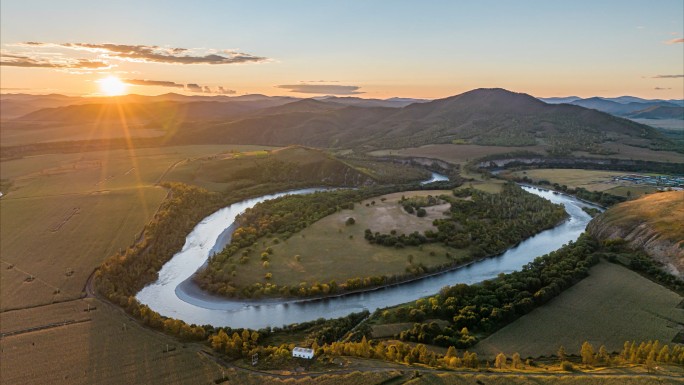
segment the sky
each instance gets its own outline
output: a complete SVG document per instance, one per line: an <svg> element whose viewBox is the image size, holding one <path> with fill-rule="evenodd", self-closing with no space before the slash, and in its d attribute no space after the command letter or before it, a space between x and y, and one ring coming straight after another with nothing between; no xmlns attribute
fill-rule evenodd
<svg viewBox="0 0 684 385"><path fill-rule="evenodd" d="M584 0L562 1L530 0L413 1L391 0L184 1L1 0L0 5L1 93L59 93L69 95L104 95L119 92L152 95L173 92L195 95L238 95L255 93L307 97L329 94L370 98L408 97L433 99L454 95L476 88L499 87L540 97L563 96L632 96L663 99L683 99L684 91L684 0Z"/></svg>

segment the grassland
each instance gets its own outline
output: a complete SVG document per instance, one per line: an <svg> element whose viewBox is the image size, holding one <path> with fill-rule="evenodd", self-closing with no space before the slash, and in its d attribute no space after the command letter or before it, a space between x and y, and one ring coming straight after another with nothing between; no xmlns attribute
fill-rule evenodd
<svg viewBox="0 0 684 385"><path fill-rule="evenodd" d="M556 354L560 345L564 346L567 352L578 354L583 341L588 341L595 346L605 345L609 351L620 351L625 340L658 340L668 344L681 329L684 319L684 309L676 307L682 300L681 296L619 265L602 262L590 269L590 276L565 291L546 305L536 309L478 343L473 349L482 357L493 357L500 352L512 353L517 351L523 357Z"/></svg>
<svg viewBox="0 0 684 385"><path fill-rule="evenodd" d="M260 183L277 182L297 182L308 181L312 183L343 185L359 185L370 181L373 175L356 169L335 158L329 156L326 152L301 146L293 146L280 149L262 147L259 151L230 152L192 159L179 164L166 176L166 180L171 180L196 185L212 191L229 191ZM400 174L402 170L397 170L394 174Z"/></svg>
<svg viewBox="0 0 684 385"><path fill-rule="evenodd" d="M155 186L172 166L183 160L195 158L203 155L262 150L259 146L225 146L194 146L91 152L79 154L53 154L3 161L0 165L5 190L0 201L0 267L0 309L5 310L39 305L80 297L88 276L107 257L133 243L166 195L166 191Z"/></svg>
<svg viewBox="0 0 684 385"><path fill-rule="evenodd" d="M647 226L655 231L659 236L674 242L679 242L683 240L684 230L684 196L684 192L678 191L672 191L648 195L639 199L622 203L614 209L608 211L604 216L606 223L611 223L616 226L627 228L634 228L637 226Z"/></svg>
<svg viewBox="0 0 684 385"><path fill-rule="evenodd" d="M296 286L303 282L315 282L326 283L333 280L340 284L350 278L388 275L405 273L408 266L421 264L431 266L452 262L446 255L447 250L455 256L464 251L448 249L439 244L428 244L421 247L407 247L400 249L371 244L363 238L365 229L386 233L396 229L398 233L422 232L433 227L432 220L442 216L448 205L439 205L426 208L427 216L422 218L406 213L398 203L402 196L406 197L431 195L436 196L450 191L417 191L390 194L366 200L356 205L353 210L342 210L320 220L286 240L281 241L271 237L262 240L257 248L248 254L250 261L244 265L238 264L234 281L239 287L248 286L256 282L265 282L264 276L267 272L272 274L271 283L279 285ZM261 265L260 255L269 246L274 253L269 257L269 267L264 269ZM353 225L346 225L346 220L352 216L357 222Z"/></svg>
<svg viewBox="0 0 684 385"><path fill-rule="evenodd" d="M65 123L49 124L42 122L3 122L0 132L0 139L3 146L10 146L46 142L92 140L119 138L144 138L161 137L167 132L163 129L147 127L137 124L123 124L117 121L103 121L98 123L88 124Z"/></svg>
<svg viewBox="0 0 684 385"><path fill-rule="evenodd" d="M613 177L625 175L628 172L619 171L583 170L581 169L533 169L522 171L515 171L504 174L503 176L509 175L515 177L521 178L526 176L534 181L544 180L573 188L583 188L590 191L600 191L609 193L615 195L627 197L636 197L653 192L658 189L654 186L637 185L627 181L613 181Z"/></svg>
<svg viewBox="0 0 684 385"><path fill-rule="evenodd" d="M424 157L438 159L452 163L464 164L472 160L489 155L504 153L509 153L515 150L523 150L536 152L540 154L546 154L546 148L542 146L512 147L445 144L436 144L417 147L392 150L383 150L371 152L371 155L382 156L389 156ZM579 151L573 152L573 155L587 157L643 160L648 161L678 163L684 163L684 154L677 153L672 151L655 151L647 148L630 146L618 143L606 143L601 145L614 154L610 155L597 155Z"/></svg>
<svg viewBox="0 0 684 385"><path fill-rule="evenodd" d="M145 329L125 316L121 311L94 299L85 299L31 309L2 312L2 333L67 320L82 321L76 323L4 337L0 341L2 356L0 363L0 381L4 384L22 384L41 383L64 384L147 384L158 383L168 384L209 383L220 377L221 369L217 364L199 354L200 345L184 345L176 339ZM88 306L97 310L87 312Z"/></svg>
<svg viewBox="0 0 684 385"><path fill-rule="evenodd" d="M509 153L517 148L498 146L483 146L467 144L462 145L444 144L433 144L419 147L388 150L380 150L371 152L370 155L377 156L423 157L437 159L456 164L464 164L470 161L484 156L502 153ZM526 147L526 149L543 153L542 147Z"/></svg>

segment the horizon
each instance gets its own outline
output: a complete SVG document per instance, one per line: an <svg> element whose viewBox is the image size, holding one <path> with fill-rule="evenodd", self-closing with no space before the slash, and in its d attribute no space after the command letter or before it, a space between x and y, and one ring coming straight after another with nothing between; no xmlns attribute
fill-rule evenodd
<svg viewBox="0 0 684 385"><path fill-rule="evenodd" d="M604 96L598 95L594 95L586 97L580 97L576 95L558 96L538 96L497 87L498 88L476 88L459 93L439 98L415 98L399 96L391 96L384 98L365 97L362 95L327 95L309 96L287 95L267 95L258 93L235 95L190 94L175 92L168 92L156 94L146 94L130 93L118 95L70 95L59 93L37 93L15 92L4 92L0 91L0 95L20 95L43 96L62 96L76 98L100 98L102 99L127 97L131 96L150 97L159 97L167 95L172 95L188 97L219 98L237 98L246 96L283 97L302 100L309 99L344 98L353 98L373 100L412 99L423 101L432 101L457 96L466 93L478 90L486 90L501 89L512 93L528 95L538 99L553 99L572 98L576 97L580 99L598 98L607 100L628 97L640 98L645 100L684 101L684 95L680 98L666 98L655 99L643 98L633 95Z"/></svg>
<svg viewBox="0 0 684 385"><path fill-rule="evenodd" d="M103 4L92 10L84 0L57 4L43 0L10 1L0 3L2 63L2 93L61 94L69 96L156 95L172 92L188 95L227 95L263 94L269 96L317 97L326 95L384 99L392 97L439 99L479 88L502 88L541 97L617 97L626 95L649 99L684 99L684 21L677 15L684 13L684 3L676 0L660 1L657 7L643 0L542 4L529 0L511 4L499 1L414 4L410 1L351 3L324 1L310 4L267 1L206 3L200 8L188 2L145 2L143 6L132 1Z"/></svg>

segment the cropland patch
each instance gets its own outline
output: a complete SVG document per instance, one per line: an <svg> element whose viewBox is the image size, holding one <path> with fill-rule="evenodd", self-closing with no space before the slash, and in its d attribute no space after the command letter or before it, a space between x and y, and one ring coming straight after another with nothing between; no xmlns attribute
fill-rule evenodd
<svg viewBox="0 0 684 385"><path fill-rule="evenodd" d="M676 308L682 300L681 296L619 265L602 262L590 269L590 276L565 291L546 305L536 309L478 343L473 349L482 357L493 357L500 352L518 352L523 357L555 354L561 345L570 353L579 354L582 341L588 341L595 346L605 345L608 351L619 351L626 340L657 340L669 344L684 324L684 309Z"/></svg>

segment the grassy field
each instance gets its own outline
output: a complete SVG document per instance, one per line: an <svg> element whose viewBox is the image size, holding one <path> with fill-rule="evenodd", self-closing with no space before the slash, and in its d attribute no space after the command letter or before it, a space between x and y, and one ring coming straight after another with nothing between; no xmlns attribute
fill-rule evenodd
<svg viewBox="0 0 684 385"><path fill-rule="evenodd" d="M447 250L457 257L461 251L447 248L438 244L430 244L420 247L407 247L400 249L370 244L363 236L366 228L386 234L395 229L399 234L417 231L421 232L431 228L433 219L441 217L448 208L445 204L426 208L428 215L422 218L406 213L398 202L402 196L432 195L436 196L450 191L420 191L390 194L366 200L360 204L356 204L354 210L343 210L322 219L286 240L277 243L273 238L266 238L260 241L258 248L249 254L250 260L246 265L237 264L237 275L233 278L239 287L250 285L255 282L264 282L264 274L270 272L274 276L269 282L280 285L297 285L301 282L315 282L326 283L333 279L339 284L350 278L380 275L403 274L410 265L409 257L413 264L436 265L451 262L446 256ZM268 246L273 249L268 268L262 268L260 255ZM346 220L351 216L357 222L353 225L345 225Z"/></svg>
<svg viewBox="0 0 684 385"><path fill-rule="evenodd" d="M163 129L146 127L136 124L130 124L124 125L117 121L104 121L93 124L80 124L68 123L46 124L42 122L33 123L3 122L0 132L0 140L3 146L9 146L45 142L91 140L118 138L142 138L161 137L167 132Z"/></svg>
<svg viewBox="0 0 684 385"><path fill-rule="evenodd" d="M396 150L386 150L374 151L370 155L381 156L407 156L424 157L438 159L453 163L463 164L467 162L484 156L501 153L506 153L523 150L536 152L540 154L546 154L546 148L542 146L514 147L445 144L444 144L437 144ZM684 154L668 151L656 151L646 148L629 146L616 143L606 143L602 146L616 153L612 155L597 155L584 152L574 152L573 155L590 157L624 159L634 159L661 162L684 163Z"/></svg>
<svg viewBox="0 0 684 385"><path fill-rule="evenodd" d="M583 341L589 341L597 348L603 344L610 351L619 351L626 340L644 341L649 340L659 340L664 343L670 343L684 322L684 309L676 308L682 297L626 268L606 262L601 262L590 270L590 276L564 292L546 305L536 309L478 343L473 349L482 357L493 357L500 352L511 354L516 351L523 357L556 354L560 345L564 346L567 352L578 354Z"/></svg>
<svg viewBox="0 0 684 385"><path fill-rule="evenodd" d="M129 319L119 310L93 299L44 306L39 308L2 312L2 332L70 320L83 321L77 323L5 337L0 340L2 355L0 362L0 383L7 384L51 383L56 384L164 384L211 383L221 376L221 369L217 364L199 354L200 345L184 345L175 339L143 328ZM87 312L88 304L97 310Z"/></svg>
<svg viewBox="0 0 684 385"><path fill-rule="evenodd" d="M80 297L88 276L104 259L120 249L132 244L166 195L166 191L155 185L170 168L179 161L213 154L261 150L259 146L194 146L91 152L80 154L54 154L3 161L0 165L5 190L0 201L0 310L14 309L45 304Z"/></svg>
<svg viewBox="0 0 684 385"><path fill-rule="evenodd" d="M370 155L379 156L392 156L423 157L437 159L456 164L464 164L470 161L484 156L515 151L517 148L498 146L461 145L445 144L435 144L418 147L392 150L380 150L371 152ZM536 146L534 147L525 147L524 149L543 153L542 147Z"/></svg>
<svg viewBox="0 0 684 385"><path fill-rule="evenodd" d="M605 222L619 227L630 228L646 225L651 228L661 236L674 242L679 242L683 240L684 230L684 196L684 192L680 191L674 191L648 195L639 199L622 203L614 209L608 211L605 215Z"/></svg>
<svg viewBox="0 0 684 385"><path fill-rule="evenodd" d="M580 169L532 169L530 170L509 172L501 175L503 176L512 175L510 176L521 178L526 176L536 181L540 180L544 180L573 188L580 187L590 191L603 191L615 195L627 197L636 197L656 191L658 191L656 186L638 185L628 181L613 181L613 177L629 174L628 172L618 171L584 170Z"/></svg>

